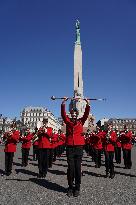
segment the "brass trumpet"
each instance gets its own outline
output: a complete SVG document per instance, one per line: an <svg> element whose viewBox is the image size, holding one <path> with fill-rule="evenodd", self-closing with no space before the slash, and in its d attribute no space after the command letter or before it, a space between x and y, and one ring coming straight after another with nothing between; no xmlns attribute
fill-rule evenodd
<svg viewBox="0 0 136 205"><path fill-rule="evenodd" d="M2 140L3 144L6 144L8 139L12 136L13 132L11 131L8 132L4 134L6 135L3 135Z"/></svg>
<svg viewBox="0 0 136 205"><path fill-rule="evenodd" d="M106 135L106 139L109 143L109 141L111 137L110 135L111 131L108 130L107 134Z"/></svg>
<svg viewBox="0 0 136 205"><path fill-rule="evenodd" d="M36 133L33 137L32 142L33 143L39 139L38 135Z"/></svg>

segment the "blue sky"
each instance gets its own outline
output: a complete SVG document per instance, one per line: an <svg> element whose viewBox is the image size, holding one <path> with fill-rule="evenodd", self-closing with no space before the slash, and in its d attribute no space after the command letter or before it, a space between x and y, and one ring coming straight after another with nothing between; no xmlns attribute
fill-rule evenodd
<svg viewBox="0 0 136 205"><path fill-rule="evenodd" d="M106 117L136 117L136 79L136 0L54 0L25 0L21 1L15 0L1 0L0 3L0 93L0 113L6 116L12 117L19 116L21 110L26 106L42 106L46 107L53 112L56 116L60 116L60 105L61 101L51 101L50 98L52 95L59 96L73 96L73 63L75 35L75 22L77 18L80 20L82 50L83 54L83 67L84 95L88 97L96 97L107 98L107 102L91 102L92 113L96 116L96 120Z"/></svg>

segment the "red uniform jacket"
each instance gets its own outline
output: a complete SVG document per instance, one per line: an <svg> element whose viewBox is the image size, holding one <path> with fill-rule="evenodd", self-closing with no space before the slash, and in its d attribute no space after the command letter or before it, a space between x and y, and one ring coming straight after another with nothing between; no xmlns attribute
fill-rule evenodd
<svg viewBox="0 0 136 205"><path fill-rule="evenodd" d="M120 133L121 137L120 136L122 144L122 149L124 149L131 150L132 146L132 132L130 131L126 132L124 131Z"/></svg>
<svg viewBox="0 0 136 205"><path fill-rule="evenodd" d="M38 141L37 139L34 143L33 141L33 145L35 146L38 146Z"/></svg>
<svg viewBox="0 0 136 205"><path fill-rule="evenodd" d="M64 144L65 144L66 138L64 134L63 133L59 135L58 133L58 146L60 146Z"/></svg>
<svg viewBox="0 0 136 205"><path fill-rule="evenodd" d="M83 134L82 136L83 130L83 126L88 117L90 109L90 106L88 105L86 105L85 111L83 117L79 119L77 119L76 123L73 123L70 119L66 114L65 109L65 104L61 104L61 114L64 121L66 125L66 145L70 145L74 146L79 145L83 145L85 144L85 140Z"/></svg>
<svg viewBox="0 0 136 205"><path fill-rule="evenodd" d="M52 147L53 149L57 147L58 145L58 134L57 133L53 133L52 138Z"/></svg>
<svg viewBox="0 0 136 205"><path fill-rule="evenodd" d="M116 146L119 147L121 147L121 141L120 134L117 134Z"/></svg>
<svg viewBox="0 0 136 205"><path fill-rule="evenodd" d="M106 151L110 151L114 152L115 149L114 148L115 144L117 139L116 132L112 131L110 133L110 137L108 141L106 138L106 134L103 140L103 144L105 152Z"/></svg>
<svg viewBox="0 0 136 205"><path fill-rule="evenodd" d="M43 148L52 148L52 144L50 140L52 137L53 136L52 129L51 127L47 127L47 131L41 134L42 133L38 133L38 138L39 136L38 143L38 148L42 149Z"/></svg>
<svg viewBox="0 0 136 205"><path fill-rule="evenodd" d="M22 148L25 148L30 149L32 142L31 144L32 137L33 139L33 134L29 133L27 135L22 137L22 139L20 136L20 141L22 141Z"/></svg>
<svg viewBox="0 0 136 205"><path fill-rule="evenodd" d="M6 142L4 151L7 152L16 152L16 146L19 139L20 133L17 129L16 131L13 131L13 135L12 133L11 137L8 138ZM6 132L5 135L7 134Z"/></svg>
<svg viewBox="0 0 136 205"><path fill-rule="evenodd" d="M92 133L91 131L90 135L89 139L90 137L89 142L90 146L93 147L93 131Z"/></svg>
<svg viewBox="0 0 136 205"><path fill-rule="evenodd" d="M38 146L38 139L33 142L33 146ZM33 134L33 137L32 142L34 140L36 132L35 134L35 132L31 133Z"/></svg>
<svg viewBox="0 0 136 205"><path fill-rule="evenodd" d="M85 144L88 145L90 144L90 134L87 134L84 136L85 140Z"/></svg>
<svg viewBox="0 0 136 205"><path fill-rule="evenodd" d="M102 144L103 136L103 132L99 131L98 133L93 133L92 140L92 145L94 149L99 149L99 150L103 148Z"/></svg>

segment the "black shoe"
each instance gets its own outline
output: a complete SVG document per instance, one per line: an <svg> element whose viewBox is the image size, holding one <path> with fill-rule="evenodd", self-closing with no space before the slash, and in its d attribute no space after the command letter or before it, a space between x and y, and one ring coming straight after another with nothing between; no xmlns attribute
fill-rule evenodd
<svg viewBox="0 0 136 205"><path fill-rule="evenodd" d="M46 174L42 174L42 178L45 178L46 176Z"/></svg>
<svg viewBox="0 0 136 205"><path fill-rule="evenodd" d="M113 172L111 175L110 173L110 177L112 180L115 176L115 174Z"/></svg>
<svg viewBox="0 0 136 205"><path fill-rule="evenodd" d="M81 175L81 176L85 176L84 172L82 170Z"/></svg>
<svg viewBox="0 0 136 205"><path fill-rule="evenodd" d="M109 176L109 172L106 172L106 174L105 178L108 178Z"/></svg>
<svg viewBox="0 0 136 205"><path fill-rule="evenodd" d="M38 178L42 178L44 176L42 174L38 174L37 177Z"/></svg>
<svg viewBox="0 0 136 205"><path fill-rule="evenodd" d="M69 197L73 196L73 189L68 188L67 195Z"/></svg>
<svg viewBox="0 0 136 205"><path fill-rule="evenodd" d="M74 197L78 197L80 195L80 191L75 189L73 195Z"/></svg>
<svg viewBox="0 0 136 205"><path fill-rule="evenodd" d="M5 174L6 176L10 176L11 174L11 172L6 172Z"/></svg>

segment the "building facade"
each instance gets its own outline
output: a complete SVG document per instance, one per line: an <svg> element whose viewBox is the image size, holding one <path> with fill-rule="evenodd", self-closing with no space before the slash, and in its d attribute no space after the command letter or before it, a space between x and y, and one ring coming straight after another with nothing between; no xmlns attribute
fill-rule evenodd
<svg viewBox="0 0 136 205"><path fill-rule="evenodd" d="M119 131L123 130L125 125L126 125L129 130L131 130L136 136L136 118L113 118L109 119L106 123L105 121L104 125L106 128L107 124L110 124L108 123L112 124L113 128L119 130Z"/></svg>
<svg viewBox="0 0 136 205"><path fill-rule="evenodd" d="M15 119L6 118L8 117L2 117L1 115L0 120L0 130L1 132L5 132L9 130L10 128L11 130L11 126L14 120Z"/></svg>
<svg viewBox="0 0 136 205"><path fill-rule="evenodd" d="M54 130L58 131L58 129L61 129L61 126L57 118L55 118L55 117L50 111L45 108L41 107L30 107L32 106L24 108L22 112L21 113L21 122L25 125L31 128L32 129L33 129L38 126L37 125L41 124L42 125L43 120L45 120L46 119L48 123L48 126L53 128Z"/></svg>

